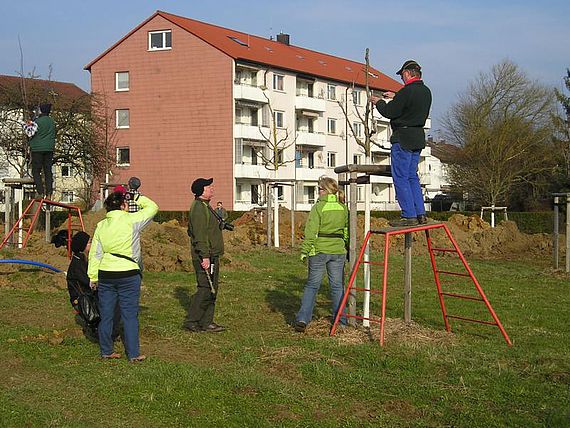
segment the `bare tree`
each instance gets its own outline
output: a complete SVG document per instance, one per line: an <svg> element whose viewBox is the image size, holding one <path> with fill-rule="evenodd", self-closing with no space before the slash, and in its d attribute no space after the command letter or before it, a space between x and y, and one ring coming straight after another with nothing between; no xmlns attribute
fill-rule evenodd
<svg viewBox="0 0 570 428"><path fill-rule="evenodd" d="M109 168L110 160L112 154L110 141L112 141L109 118L104 115L105 109L98 109L101 97L93 96L75 91L73 95L64 91L58 91L58 83L51 80L41 80L32 72L29 77L21 77L21 84L16 84L10 79L3 79L0 88L0 155L16 170L20 177L28 175L29 157L28 140L21 128L21 120L30 117L30 111L41 102L48 102L52 104L51 115L55 122L57 130L54 157L54 164L71 166L74 174L82 180L85 191L81 198L89 203L93 179ZM23 85L26 87L24 96Z"/></svg>
<svg viewBox="0 0 570 428"><path fill-rule="evenodd" d="M494 204L507 203L510 195L518 185L538 185L537 175L551 172L553 167L550 154L552 129L550 120L553 109L553 95L551 89L530 80L516 64L506 60L490 68L490 72L480 74L460 97L458 102L452 106L443 121L447 139L461 148L455 162L450 167L450 180L456 188L468 194L469 198L483 204Z"/></svg>
<svg viewBox="0 0 570 428"><path fill-rule="evenodd" d="M570 96L567 96L562 90L555 89L556 98L559 104L559 108L557 114L553 115L554 135L555 152L558 156L559 160L559 178L560 186L566 189L570 188ZM570 92L570 69L566 69L566 75L563 79L566 90ZM555 189L559 191L561 189Z"/></svg>
<svg viewBox="0 0 570 428"><path fill-rule="evenodd" d="M259 128L261 134L266 144L267 151L262 149L261 156L264 167L269 170L277 172L280 167L288 163L294 162L294 158L287 160L285 157L285 150L295 145L296 141L296 136L291 134L288 127L278 127L276 116L271 102L264 89L263 94L267 101L267 107L269 111L270 121L269 133L266 135L260 125Z"/></svg>

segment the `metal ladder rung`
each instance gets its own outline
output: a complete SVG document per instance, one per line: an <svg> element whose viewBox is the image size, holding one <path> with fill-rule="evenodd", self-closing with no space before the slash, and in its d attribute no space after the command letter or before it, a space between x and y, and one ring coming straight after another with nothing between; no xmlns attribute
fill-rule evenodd
<svg viewBox="0 0 570 428"><path fill-rule="evenodd" d="M457 272L444 271L438 270L435 272L442 274L454 275L455 276L471 277L471 275Z"/></svg>
<svg viewBox="0 0 570 428"><path fill-rule="evenodd" d="M473 319L470 318L457 316L447 315L448 318L460 319L461 320L472 322L489 325L493 325L497 326L499 324L495 322L493 322L485 321Z"/></svg>
<svg viewBox="0 0 570 428"><path fill-rule="evenodd" d="M344 314L342 315L347 317L345 318L353 318L361 320L367 320L372 322L381 323L381 318L379 319L374 319L367 317L356 315Z"/></svg>
<svg viewBox="0 0 570 428"><path fill-rule="evenodd" d="M432 248L432 251L445 252L452 252L457 253L457 250L455 249L436 248Z"/></svg>
<svg viewBox="0 0 570 428"><path fill-rule="evenodd" d="M479 297L478 297L463 295L455 293L442 292L441 294L446 296L459 298L468 300L483 301L483 299Z"/></svg>

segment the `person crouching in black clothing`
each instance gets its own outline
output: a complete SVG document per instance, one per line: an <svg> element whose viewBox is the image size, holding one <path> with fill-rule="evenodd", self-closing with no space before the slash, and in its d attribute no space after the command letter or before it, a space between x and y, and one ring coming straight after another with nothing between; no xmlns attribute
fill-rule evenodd
<svg viewBox="0 0 570 428"><path fill-rule="evenodd" d="M81 312L79 306L79 296L85 294L94 294L97 307L98 303L97 292L90 289L90 280L87 274L88 263L86 254L89 250L91 243L90 235L83 231L79 231L72 237L71 244L72 256L70 264L67 271L67 285L71 304L76 314L76 322L81 326L86 337L93 342L98 342L98 332L97 330L98 322L89 322L81 316ZM120 316L119 305L115 307L113 338L115 339L119 337L120 333Z"/></svg>

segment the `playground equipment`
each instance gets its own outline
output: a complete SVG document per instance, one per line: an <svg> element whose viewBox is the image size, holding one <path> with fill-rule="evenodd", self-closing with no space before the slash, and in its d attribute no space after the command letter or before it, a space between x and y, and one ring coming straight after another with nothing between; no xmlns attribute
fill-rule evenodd
<svg viewBox="0 0 570 428"><path fill-rule="evenodd" d="M23 194L17 203L19 207L19 216L18 220L14 221L14 189L20 189L24 194L24 187L33 185L33 180L29 178L5 178L3 180L5 187L5 235L3 240L0 244L0 250L7 245L11 245L21 248L25 247L32 232L39 218L40 212L44 211L45 217L45 237L47 242L50 242L51 222L51 207L57 207L67 210L68 252L68 256L71 257L71 237L74 230L84 230L84 225L81 211L78 207L71 205L54 201L44 198L40 198L32 199L25 210L22 210ZM74 224L73 218L79 218L79 224Z"/></svg>
<svg viewBox="0 0 570 428"><path fill-rule="evenodd" d="M447 226L443 222L403 228L385 228L378 230L372 230L367 233L358 257L352 270L348 285L331 330L331 335L335 334L340 318L345 308L349 296L357 291L362 291L366 294L381 294L381 319L372 319L367 313L362 316L346 313L347 318L366 320L380 323L380 345L384 345L384 330L386 315L387 281L388 283L390 238L399 234L405 234L404 307L404 317L406 322L411 322L411 264L412 232L425 232L428 250L446 330L451 331L449 319L456 319L477 323L497 326L509 346L513 345L506 332L453 237ZM449 315L445 305L445 298L456 298L483 302L492 317L493 321L480 320L457 315ZM373 265L381 265L383 269L382 274L383 281L381 289L372 290L368 288L355 288L355 282L360 265L368 266ZM470 278L478 294L477 295L443 291L440 277L446 276L465 277ZM385 239L384 248L384 258L382 264L364 260L365 249L373 235L384 235ZM457 254L466 272L455 272L440 268L435 256ZM453 248L434 248L430 235L431 230L442 229L451 243Z"/></svg>

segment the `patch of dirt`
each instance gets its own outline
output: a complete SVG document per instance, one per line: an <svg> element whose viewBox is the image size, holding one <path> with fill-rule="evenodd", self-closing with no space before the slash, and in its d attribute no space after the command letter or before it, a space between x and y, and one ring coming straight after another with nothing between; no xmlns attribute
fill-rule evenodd
<svg viewBox="0 0 570 428"><path fill-rule="evenodd" d="M454 340L454 335L443 330L434 330L418 324L413 321L409 324L405 323L403 319L386 318L384 336L384 343L387 344L391 342L415 344L413 346L418 346L434 344L451 344ZM371 328L355 327L348 326L338 328L333 337L337 342L345 344L357 344L370 342L372 341L379 342L380 338L380 318L372 316ZM308 326L305 334L314 337L328 338L331 327L331 322L330 318L323 318L321 319L313 320Z"/></svg>
<svg viewBox="0 0 570 428"><path fill-rule="evenodd" d="M551 236L544 234L527 235L519 231L515 223L507 221L500 223L494 228L477 216L468 217L456 214L446 223L464 255L485 258L529 258L542 259L551 257L552 251ZM193 272L186 226L181 224L176 220L163 223L151 223L142 236L143 262L146 270L155 272L168 271ZM238 262L234 260L236 254L265 246L267 242L266 225L259 222L259 216L253 210L244 214L234 222L235 228L234 232L224 231L226 253L224 257L225 268L230 269L246 270L251 267L245 262ZM51 243L46 243L42 232L36 231L31 236L25 249L9 249L4 252L4 258L14 258L31 260L46 263L65 271L69 265L65 248L55 248ZM280 238L281 250L290 248L292 239L291 212L283 207L280 210ZM305 222L309 213L296 212L294 219L295 225L293 232L296 247L302 242ZM92 235L98 222L105 217L104 211L86 213L83 217L86 232ZM23 270L21 265L0 264L0 287L9 286L14 281L7 281L6 273L12 273ZM451 247L449 240L442 230L438 229L430 233L435 247ZM50 287L60 288L65 287L65 279L42 275L39 282ZM422 232L414 234L413 252L417 253L426 251L426 241ZM390 247L399 252L403 251L403 235L397 235L391 239ZM373 230L388 227L388 220L381 218L371 218L371 226ZM376 234L370 243L373 251L383 251L383 238ZM364 216L358 216L358 242L362 242ZM53 234L67 226L63 225L53 230Z"/></svg>

